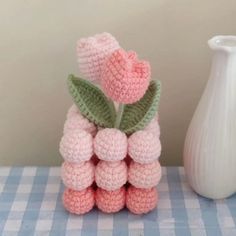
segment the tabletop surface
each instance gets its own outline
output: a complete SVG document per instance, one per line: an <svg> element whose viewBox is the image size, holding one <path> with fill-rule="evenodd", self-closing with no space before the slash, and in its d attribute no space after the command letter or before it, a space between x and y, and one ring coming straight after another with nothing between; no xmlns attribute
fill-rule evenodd
<svg viewBox="0 0 236 236"><path fill-rule="evenodd" d="M236 194L227 199L214 201L201 197L194 193L187 184L185 177L183 167L163 167L163 177L158 187L159 199L158 208L150 213L142 216L135 215L125 210L115 214L106 214L95 209L83 216L79 216L71 214L65 211L61 202L61 196L64 188L60 178L60 167L27 167L23 168L15 167L2 167L0 170L0 236L20 235L24 236L33 235L53 235L58 236L62 235L103 236L114 235L125 236L129 235L133 236L176 235L192 235L196 236L209 235L213 236L224 235L232 236L236 234Z"/></svg>

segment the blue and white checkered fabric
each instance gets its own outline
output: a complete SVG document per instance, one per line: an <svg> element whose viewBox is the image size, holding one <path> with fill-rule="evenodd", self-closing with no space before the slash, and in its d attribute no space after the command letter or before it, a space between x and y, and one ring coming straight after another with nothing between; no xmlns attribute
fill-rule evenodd
<svg viewBox="0 0 236 236"><path fill-rule="evenodd" d="M4 236L21 235L19 236L44 235L53 235L58 236L62 235L103 236L113 235L120 236L138 236L175 235L182 236L189 235L198 236L209 235L213 236L224 235L232 236L236 235L236 195L226 200L211 201L195 194L186 183L183 168L171 167L163 168L163 177L161 182L158 187L159 195L159 202L158 209L146 215L142 216L133 215L126 210L120 212L112 215L103 213L95 209L89 213L83 216L72 215L65 211L61 203L61 196L63 189L60 178L60 170L58 167L50 168L39 168L35 167L17 168L9 168L5 167L0 169L0 235Z"/></svg>

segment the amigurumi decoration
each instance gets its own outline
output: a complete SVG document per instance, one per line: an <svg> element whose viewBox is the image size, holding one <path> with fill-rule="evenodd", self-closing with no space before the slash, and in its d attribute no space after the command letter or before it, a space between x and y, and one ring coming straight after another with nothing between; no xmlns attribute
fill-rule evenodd
<svg viewBox="0 0 236 236"><path fill-rule="evenodd" d="M77 44L77 56L80 72L84 79L69 75L67 82L70 94L74 101L67 114L59 149L64 161L61 167L61 176L65 189L62 197L63 205L69 212L80 215L89 212L95 206L104 213L114 213L126 208L134 214L145 214L156 208L158 199L157 186L161 178L161 169L159 158L161 153L160 132L158 113L158 107L160 98L161 86L160 81L151 79L151 67L148 61L139 59L135 51L125 51L110 33L103 33L90 37L80 39Z"/></svg>

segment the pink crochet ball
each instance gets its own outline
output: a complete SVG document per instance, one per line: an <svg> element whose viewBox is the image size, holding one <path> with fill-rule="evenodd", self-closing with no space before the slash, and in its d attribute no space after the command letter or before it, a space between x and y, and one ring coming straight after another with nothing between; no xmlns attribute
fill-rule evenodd
<svg viewBox="0 0 236 236"><path fill-rule="evenodd" d="M97 135L95 136L94 143L94 151L96 155L97 155L99 159L107 161L116 161L121 160L125 158L127 153L127 138L125 134L119 130L118 129L110 128L105 128L105 129L98 131Z"/></svg>
<svg viewBox="0 0 236 236"><path fill-rule="evenodd" d="M124 185L127 181L127 167L125 162L124 161L110 162L103 161L99 161L99 162L96 167L95 172L95 179L97 186L103 189L110 191L118 189Z"/></svg>
<svg viewBox="0 0 236 236"><path fill-rule="evenodd" d="M160 127L157 119L156 117L143 129L149 132L153 133L154 136L159 138L160 136Z"/></svg>
<svg viewBox="0 0 236 236"><path fill-rule="evenodd" d="M90 161L86 162L83 162L79 164L72 163L68 162L64 162L62 165L61 170L61 175L64 185L69 188L76 190L82 190L88 187L93 184L94 178L94 168L95 170L93 163Z"/></svg>
<svg viewBox="0 0 236 236"><path fill-rule="evenodd" d="M76 130L71 131L64 134L61 140L59 149L61 154L65 161L78 163L81 162L89 160L92 157L93 153L93 140L92 135L87 132L83 130L76 129Z"/></svg>
<svg viewBox="0 0 236 236"><path fill-rule="evenodd" d="M86 131L94 136L96 133L97 132L96 127L95 125L82 115L79 113L78 113L71 116L68 118L67 119L64 125L64 134L70 131L72 131L76 129L81 129Z"/></svg>
<svg viewBox="0 0 236 236"><path fill-rule="evenodd" d="M103 68L101 80L101 85L106 95L115 101L121 103L126 104L130 104L134 103L139 100L143 97L148 87L150 79L150 66L148 62L138 60L137 56L135 52L127 52L120 48L113 52L106 62Z"/></svg>
<svg viewBox="0 0 236 236"><path fill-rule="evenodd" d="M69 108L69 109L66 116L67 118L67 119L75 115L80 114L78 107L74 104Z"/></svg>
<svg viewBox="0 0 236 236"><path fill-rule="evenodd" d="M130 186L127 191L126 198L126 205L127 207L132 213L137 214L144 214L149 212L153 210L157 205L158 197L156 188L146 189L135 188L134 186Z"/></svg>
<svg viewBox="0 0 236 236"><path fill-rule="evenodd" d="M159 138L152 133L144 130L141 130L134 133L129 137L128 142L128 153L133 160L137 162L142 164L146 164L152 162L157 159L160 156L161 152L161 146Z"/></svg>
<svg viewBox="0 0 236 236"><path fill-rule="evenodd" d="M85 189L81 191L78 191L66 188L63 194L63 204L66 209L70 212L76 214L84 214L88 212L94 207L95 201L94 193L93 189L89 187L90 188Z"/></svg>
<svg viewBox="0 0 236 236"><path fill-rule="evenodd" d="M130 164L128 174L128 182L137 188L150 188L156 186L159 182L161 178L161 167L158 160L156 160L148 164L142 164L132 161Z"/></svg>
<svg viewBox="0 0 236 236"><path fill-rule="evenodd" d="M125 205L125 188L123 187L119 189L114 191L107 191L100 188L97 189L95 195L96 204L98 208L102 211L106 213L112 213L120 211Z"/></svg>
<svg viewBox="0 0 236 236"><path fill-rule="evenodd" d="M82 74L87 77L88 80L99 80L101 76L101 70L104 65L104 63L108 56L114 51L119 48L120 48L119 44L116 40L111 34L107 33L100 33L102 34L98 34L93 37L85 38L80 39L77 44L77 54L79 66L79 68Z"/></svg>

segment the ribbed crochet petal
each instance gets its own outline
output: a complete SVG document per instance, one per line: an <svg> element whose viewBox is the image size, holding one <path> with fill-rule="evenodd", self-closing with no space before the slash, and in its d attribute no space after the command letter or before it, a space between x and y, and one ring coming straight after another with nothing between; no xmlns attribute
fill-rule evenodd
<svg viewBox="0 0 236 236"><path fill-rule="evenodd" d="M77 54L80 72L89 80L100 80L101 75L101 71L107 58L108 58L111 53L120 47L119 44L115 38L110 34L105 32L106 33L96 34L95 36L87 38L83 38L78 41L77 46Z"/></svg>
<svg viewBox="0 0 236 236"><path fill-rule="evenodd" d="M131 104L136 102L142 98L146 91L148 87L150 78L150 66L148 62L144 61L139 61L136 54L132 52L131 53L127 52L120 48L113 52L109 58L106 61L102 71L101 84L106 95L116 102L126 104Z"/></svg>

